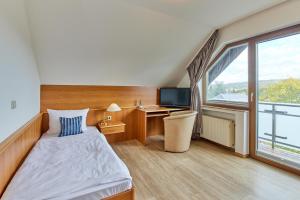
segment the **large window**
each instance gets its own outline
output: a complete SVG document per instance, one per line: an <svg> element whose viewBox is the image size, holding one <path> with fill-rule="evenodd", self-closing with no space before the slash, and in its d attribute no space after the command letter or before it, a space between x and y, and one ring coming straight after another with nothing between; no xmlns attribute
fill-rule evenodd
<svg viewBox="0 0 300 200"><path fill-rule="evenodd" d="M249 111L249 132L250 136L249 141L250 146L249 150L251 157L273 165L279 166L290 171L300 174L300 136L299 132L300 110L300 24L294 26L250 38L227 45L218 55L210 65L206 73L202 83L204 103L210 105L224 107L234 107L238 109L245 109Z"/></svg>
<svg viewBox="0 0 300 200"><path fill-rule="evenodd" d="M256 119L257 123L256 138L256 154L291 166L300 169L300 136L299 132L300 126L300 54L300 33L272 38L256 42L256 55L257 64L256 68L257 72L256 82L257 94L257 108Z"/></svg>
<svg viewBox="0 0 300 200"><path fill-rule="evenodd" d="M224 52L210 68L206 76L206 99L207 103L237 104L248 104L248 44L243 44L237 46L231 47L225 50Z"/></svg>

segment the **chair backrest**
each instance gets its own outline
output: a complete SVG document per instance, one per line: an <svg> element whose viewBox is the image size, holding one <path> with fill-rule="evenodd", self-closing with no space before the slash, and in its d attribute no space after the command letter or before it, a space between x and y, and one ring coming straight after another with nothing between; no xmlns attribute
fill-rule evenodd
<svg viewBox="0 0 300 200"><path fill-rule="evenodd" d="M195 120L195 118L197 114L197 112L189 111L184 111L182 112L177 112L170 115L172 116L166 117L164 118L165 138L165 149L166 151L177 152L183 152L188 150L190 145L191 137Z"/></svg>
<svg viewBox="0 0 300 200"><path fill-rule="evenodd" d="M189 114L193 112L194 111L188 110L184 110L186 111L178 111L170 113L170 116L180 115L185 114Z"/></svg>
<svg viewBox="0 0 300 200"><path fill-rule="evenodd" d="M195 117L197 113L196 111L181 111L172 113L171 114L169 117L165 117L164 120L169 120L183 118L191 117Z"/></svg>

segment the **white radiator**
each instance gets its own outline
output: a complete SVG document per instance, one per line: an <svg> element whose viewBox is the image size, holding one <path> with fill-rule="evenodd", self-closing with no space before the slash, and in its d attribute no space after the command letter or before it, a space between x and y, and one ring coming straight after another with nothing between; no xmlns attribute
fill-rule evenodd
<svg viewBox="0 0 300 200"><path fill-rule="evenodd" d="M203 131L201 135L204 138L223 145L229 147L234 147L235 139L235 134L234 121L231 120L214 117L213 116L203 115Z"/></svg>

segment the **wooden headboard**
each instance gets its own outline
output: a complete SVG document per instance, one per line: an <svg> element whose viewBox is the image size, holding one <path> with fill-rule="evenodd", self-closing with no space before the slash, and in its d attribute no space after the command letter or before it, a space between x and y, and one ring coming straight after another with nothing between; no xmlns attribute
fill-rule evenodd
<svg viewBox="0 0 300 200"><path fill-rule="evenodd" d="M136 119L137 121L136 107L137 101L141 100L143 105L147 106L158 105L158 89L154 87L132 86L99 86L61 85L41 85L41 112L44 112L42 127L44 133L48 128L48 121L47 108L61 110L90 108L90 112L88 113L87 122L88 125L95 125L104 118L104 115L111 115L114 121L123 121L126 125L126 129L125 133L119 137L117 134L118 140L127 140L136 138L137 132L137 126ZM104 110L112 103L117 103L122 109L122 111L114 113L108 113Z"/></svg>
<svg viewBox="0 0 300 200"><path fill-rule="evenodd" d="M132 86L91 86L69 85L41 85L41 111L46 112L47 108L58 109L79 109L88 107L92 109L105 109L113 102L118 104L124 108L131 108L136 106L136 101L141 100L144 105L156 105L158 102L158 89L154 87Z"/></svg>
<svg viewBox="0 0 300 200"><path fill-rule="evenodd" d="M31 149L41 136L42 114L37 114L35 117L22 127L1 143L0 144L0 197L1 197L6 187L13 176Z"/></svg>

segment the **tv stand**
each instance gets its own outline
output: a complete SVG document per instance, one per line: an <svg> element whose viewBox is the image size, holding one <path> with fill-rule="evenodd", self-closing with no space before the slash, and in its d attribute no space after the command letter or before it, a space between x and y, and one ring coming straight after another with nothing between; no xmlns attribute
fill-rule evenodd
<svg viewBox="0 0 300 200"><path fill-rule="evenodd" d="M138 127L138 131L137 138L142 144L146 145L147 143L147 138L148 136L157 135L162 135L164 132L164 127L163 118L169 116L171 112L181 111L183 110L187 110L187 108L173 108L161 107L158 106L154 107L149 107L141 109L137 109L138 115L138 121L137 119Z"/></svg>

